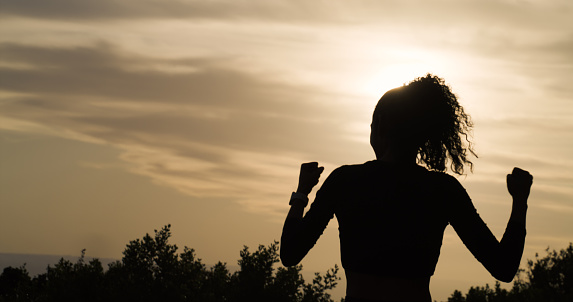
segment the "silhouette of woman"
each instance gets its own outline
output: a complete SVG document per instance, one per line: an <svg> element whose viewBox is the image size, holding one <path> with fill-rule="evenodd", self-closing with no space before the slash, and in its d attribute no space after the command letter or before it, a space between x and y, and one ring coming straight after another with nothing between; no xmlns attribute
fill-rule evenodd
<svg viewBox="0 0 573 302"><path fill-rule="evenodd" d="M524 246L527 202L533 177L526 171L516 168L507 177L507 188L513 199L512 212L502 240L498 241L477 213L469 196L456 178L445 173L448 161L452 172L462 175L466 164L472 169L472 162L466 158L469 153L475 155L467 135L473 125L449 87L438 77L429 74L408 84L385 93L376 106L372 120L370 141L377 159L363 164L342 166L334 170L325 181L307 213L303 216L304 209L308 202L308 195L316 184L323 169L315 162L302 164L297 191L292 194L290 202L291 207L284 224L280 248L281 261L286 266L297 265L314 245L335 214L339 224L341 259L347 278L346 301L431 301L429 283L438 259L445 227L450 223L471 253L495 278L510 283L518 269Z"/></svg>

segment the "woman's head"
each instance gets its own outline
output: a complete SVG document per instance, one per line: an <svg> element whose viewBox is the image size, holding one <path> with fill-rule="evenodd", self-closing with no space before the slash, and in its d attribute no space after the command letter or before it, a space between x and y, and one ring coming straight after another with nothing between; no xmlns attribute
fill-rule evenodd
<svg viewBox="0 0 573 302"><path fill-rule="evenodd" d="M411 153L416 153L418 162L425 165L431 170L446 171L446 163L449 158L451 170L458 174L463 174L464 165L468 164L472 169L472 162L467 159L468 152L476 156L468 136L473 125L469 116L464 112L463 108L458 102L456 97L442 79L433 75L429 74L424 77L418 78L406 85L391 90L384 94L378 103L373 115L371 139L371 144L377 154L383 154L388 147ZM467 142L467 147L463 142Z"/></svg>

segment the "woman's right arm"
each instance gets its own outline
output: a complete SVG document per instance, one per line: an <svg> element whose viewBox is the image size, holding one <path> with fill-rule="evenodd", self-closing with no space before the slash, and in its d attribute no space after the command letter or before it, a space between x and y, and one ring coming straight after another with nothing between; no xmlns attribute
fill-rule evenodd
<svg viewBox="0 0 573 302"><path fill-rule="evenodd" d="M472 253L496 279L506 282L511 282L519 267L523 251L526 232L525 228L527 207L527 202L532 182L532 177L528 172L515 167L513 172L507 176L508 191L513 196L513 203L511 215L504 234L501 241L498 241L477 213L469 197L459 182L454 179L455 198L451 202L450 223L466 246Z"/></svg>
<svg viewBox="0 0 573 302"><path fill-rule="evenodd" d="M308 195L318 182L320 176L324 169L323 167L319 167L317 162L302 164L299 176L299 183L295 194L300 197L291 200L290 204L291 206L284 224L281 237L280 250L280 259L284 266L292 266L297 265L314 245L326 227L333 215L332 209L327 202L320 202L320 193L317 193L317 199L303 218L304 209L308 201ZM325 190L328 185L329 180L327 180Z"/></svg>

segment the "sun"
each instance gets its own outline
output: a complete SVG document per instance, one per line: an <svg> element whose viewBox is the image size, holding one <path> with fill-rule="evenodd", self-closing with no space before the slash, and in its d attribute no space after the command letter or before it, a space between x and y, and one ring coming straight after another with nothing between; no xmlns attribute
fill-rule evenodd
<svg viewBox="0 0 573 302"><path fill-rule="evenodd" d="M396 49L387 54L386 58L378 64L374 63L375 70L369 66L369 72L365 72L363 77L364 81L357 88L360 94L379 98L388 90L398 87L408 83L418 77L425 76L428 72L440 76L447 72L448 66L442 58L437 54L421 49L403 48L401 49Z"/></svg>
<svg viewBox="0 0 573 302"><path fill-rule="evenodd" d="M398 64L395 64L384 66L376 73L372 75L365 82L361 92L368 95L380 97L387 91L391 89L396 88L408 83L418 77L423 76L429 72L432 73L434 72L427 67L417 63L402 63Z"/></svg>

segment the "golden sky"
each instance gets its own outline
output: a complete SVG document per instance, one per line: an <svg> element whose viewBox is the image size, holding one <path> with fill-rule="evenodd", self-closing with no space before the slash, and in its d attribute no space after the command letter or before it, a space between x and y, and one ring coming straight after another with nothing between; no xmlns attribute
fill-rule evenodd
<svg viewBox="0 0 573 302"><path fill-rule="evenodd" d="M549 247L559 249L573 241L573 34L573 3L567 0L495 1L398 1L312 1L252 0L248 1L124 0L79 1L75 0L0 0L0 253L77 255L86 247L88 256L120 258L126 242L171 223L177 245L193 247L206 264L222 260L234 265L244 244L252 247L278 240L291 191L295 190L300 162L317 161L326 168L323 178L339 165L365 162L375 157L368 144L370 117L378 98L387 90L430 72L445 78L475 121L474 140L479 157L473 174L458 178L467 189L482 217L500 239L512 206L505 187L505 176L515 165L531 171L535 178L529 209L528 233L524 260ZM453 290L494 281L448 227L432 287L433 299L446 299ZM340 261L335 220L303 263L306 271L324 271ZM343 295L343 281L336 296Z"/></svg>

